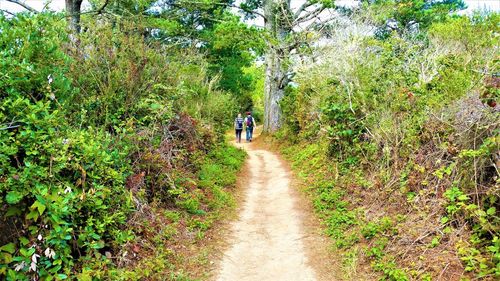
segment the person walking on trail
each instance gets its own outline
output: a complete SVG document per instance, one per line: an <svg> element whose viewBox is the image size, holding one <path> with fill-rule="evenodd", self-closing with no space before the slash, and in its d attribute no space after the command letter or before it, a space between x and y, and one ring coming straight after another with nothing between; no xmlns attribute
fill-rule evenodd
<svg viewBox="0 0 500 281"><path fill-rule="evenodd" d="M241 113L240 112L234 122L234 126L236 135L236 142L241 143L241 137L243 128L244 120L242 117Z"/></svg>
<svg viewBox="0 0 500 281"><path fill-rule="evenodd" d="M256 127L255 119L252 116L250 112L247 112L247 116L244 121L246 128L246 141L251 143L253 135L253 131L254 127Z"/></svg>

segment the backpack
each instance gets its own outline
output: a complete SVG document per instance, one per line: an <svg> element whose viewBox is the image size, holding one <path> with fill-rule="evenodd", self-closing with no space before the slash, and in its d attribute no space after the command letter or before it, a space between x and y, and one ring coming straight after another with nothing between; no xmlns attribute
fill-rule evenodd
<svg viewBox="0 0 500 281"><path fill-rule="evenodd" d="M253 118L250 114L246 119L246 126L249 127L253 127Z"/></svg>
<svg viewBox="0 0 500 281"><path fill-rule="evenodd" d="M243 119L241 118L237 118L236 121L236 128L238 129L242 129L243 127Z"/></svg>

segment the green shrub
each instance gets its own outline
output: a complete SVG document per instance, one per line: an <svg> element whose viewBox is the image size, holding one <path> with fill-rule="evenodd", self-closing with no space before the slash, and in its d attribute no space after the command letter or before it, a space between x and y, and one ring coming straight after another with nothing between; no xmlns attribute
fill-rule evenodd
<svg viewBox="0 0 500 281"><path fill-rule="evenodd" d="M83 17L82 24L92 32L81 32L76 43L68 38L65 21L59 15L44 13L33 15L21 13L10 19L0 16L0 188L0 280L59 280L73 278L80 280L138 280L158 277L174 271L174 266L168 260L173 253L165 247L164 239L171 239L178 221L187 217L205 217L207 211L225 206L232 198L225 189L235 184L237 172L243 163L245 152L218 143L231 122L230 116L234 103L230 94L212 90L205 73L203 55L166 48L159 42L148 42L138 30L138 23L119 18L114 21L88 21ZM123 256L122 249L131 246L138 239L145 239L157 246L152 260L137 260L138 273L118 267L117 260ZM153 207L175 209L164 219L173 222L152 238L134 224ZM200 231L200 238L218 214L214 212L192 225ZM181 274L172 278L187 279ZM197 120L184 112L190 112Z"/></svg>
<svg viewBox="0 0 500 281"><path fill-rule="evenodd" d="M320 58L317 62L300 64L294 80L298 86L288 90L281 104L285 117L284 127L275 135L284 145L284 153L291 161L299 176L309 183L314 196L314 205L336 245L348 249L356 246L358 240L375 244L383 237L397 237L391 247L373 245L366 256L375 261L373 267L390 280L409 280L408 274L437 278L443 269L436 264L428 265L425 273L422 266L412 272L412 267L423 262L413 255L400 255L420 246L402 241L413 241L421 235L430 241L423 241L432 247L445 247L444 241L456 241L453 235L470 235L470 239L456 244L456 253L442 252L442 256L457 255L463 260L464 267L477 278L498 276L497 242L499 221L498 210L498 171L498 112L497 108L498 66L495 48L500 39L491 32L497 28L500 17L496 13L485 15L443 17L436 21L431 21L417 34L404 34L401 30L387 33L384 38L354 32L349 28L343 31L353 36L333 36L332 46L323 46L314 51ZM366 27L364 19L368 17L370 23L389 20L386 16L406 7L385 1L384 10L376 3L353 13L353 29ZM437 213L443 220L430 220L423 222L417 219L425 215L433 216ZM408 221L393 220L405 212L405 219L414 220L415 227ZM438 229L436 236L425 235L429 229Z"/></svg>

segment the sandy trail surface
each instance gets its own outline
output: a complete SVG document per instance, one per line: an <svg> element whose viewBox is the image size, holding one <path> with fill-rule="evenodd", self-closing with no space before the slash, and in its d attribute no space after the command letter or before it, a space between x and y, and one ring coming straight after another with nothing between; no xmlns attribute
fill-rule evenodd
<svg viewBox="0 0 500 281"><path fill-rule="evenodd" d="M249 156L246 171L241 175L247 177L243 201L238 220L231 225L231 235L229 239L229 246L224 253L216 280L221 281L281 281L308 281L319 280L308 257L304 240L308 236L304 230L303 218L305 213L300 210L296 193L292 190L290 175L276 154L269 151L260 149L252 144L237 144L248 152Z"/></svg>

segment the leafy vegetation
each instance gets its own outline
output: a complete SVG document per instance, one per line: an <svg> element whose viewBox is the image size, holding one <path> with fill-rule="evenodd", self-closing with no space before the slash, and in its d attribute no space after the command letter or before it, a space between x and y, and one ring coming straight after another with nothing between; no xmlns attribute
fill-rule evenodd
<svg viewBox="0 0 500 281"><path fill-rule="evenodd" d="M232 94L215 85L217 81L208 74L209 63L199 50L181 48L143 35L151 20L140 16L96 20L91 16L82 19L82 30L93 30L80 33L76 42L68 33L66 22L61 20L61 15L46 12L38 14L19 14L10 18L0 16L0 95L2 102L0 106L0 278L10 280L60 280L67 279L90 280L140 280L172 274L170 280L188 280L190 274L180 272L184 252L170 248L172 244L197 243L232 201L228 188L235 184L236 176L244 158L244 152L224 145L224 133L232 125L228 117L235 113L236 103Z"/></svg>
<svg viewBox="0 0 500 281"><path fill-rule="evenodd" d="M275 136L282 144L283 150L315 196L314 205L339 253L343 255L346 278L351 280L367 274L363 264L370 263L382 280L429 280L439 278L450 280L469 280L474 278L492 280L499 277L498 239L499 235L498 190L498 107L498 59L495 54L498 41L498 14L466 16L451 16L415 8L424 3L416 1L376 2L350 12L351 25L338 25L330 40L311 54L320 62L314 64L306 60L297 66L296 87L289 87L281 105L285 114L284 127ZM403 23L407 17L424 23L419 29L387 33L385 37L365 31L367 22L379 22L382 26L389 17ZM382 9L391 13L383 15Z"/></svg>
<svg viewBox="0 0 500 281"><path fill-rule="evenodd" d="M239 8L251 19L262 12L267 18L265 30L249 26L231 11L234 1L90 1L91 10L81 14L81 1L67 0L75 5L66 15L47 11L0 15L0 280L186 280L205 278L209 252L203 246L212 235L211 230L233 204L231 191L246 153L226 144L225 137L237 112L251 110L258 121L279 141L283 152L313 195L313 205L343 262L345 279L418 280L497 280L500 276L499 133L498 104L500 89L498 50L500 16L496 13L461 16L451 13L465 7L462 1L385 0L363 1L357 9L338 8L333 20L315 21L319 13L334 9L333 1L306 1L298 8L285 1L242 1ZM265 66L255 65L256 57L267 54Z"/></svg>

